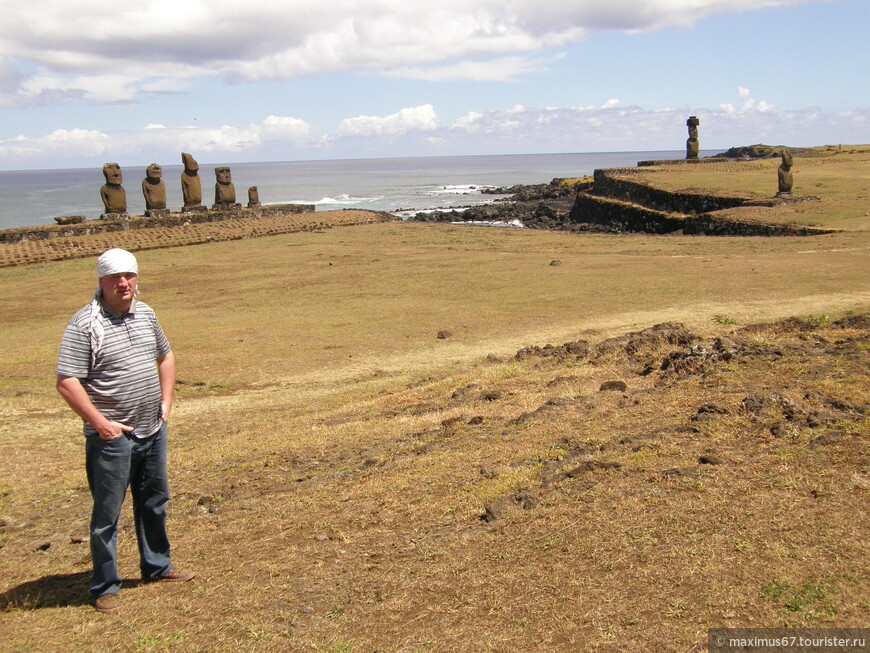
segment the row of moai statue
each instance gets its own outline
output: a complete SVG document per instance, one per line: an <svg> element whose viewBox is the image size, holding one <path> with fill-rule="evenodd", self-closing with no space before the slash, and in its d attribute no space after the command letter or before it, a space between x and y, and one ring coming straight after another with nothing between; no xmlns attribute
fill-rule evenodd
<svg viewBox="0 0 870 653"><path fill-rule="evenodd" d="M122 173L118 163L107 163L102 167L106 183L101 187L101 196L105 211L103 217L115 215L125 215L127 211L126 191L122 186ZM171 213L167 208L165 184L162 178L162 167L153 163L146 168L146 176L142 183L142 191L145 199L146 217L162 217ZM181 186L183 198L182 212L206 211L208 207L202 206L202 190L198 164L191 154L182 153L182 161L184 169L181 175ZM214 172L216 176L214 210L240 209L241 205L236 203L236 194L229 167L217 167ZM256 185L248 189L248 208L255 208L261 206Z"/></svg>

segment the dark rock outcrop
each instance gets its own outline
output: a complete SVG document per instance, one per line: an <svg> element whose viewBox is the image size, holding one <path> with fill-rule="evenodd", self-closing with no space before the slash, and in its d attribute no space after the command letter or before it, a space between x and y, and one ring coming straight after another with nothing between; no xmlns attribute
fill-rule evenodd
<svg viewBox="0 0 870 653"><path fill-rule="evenodd" d="M762 144L756 144L747 146L733 147L722 153L715 156L719 157L737 159L758 159L779 157L782 150L785 146L779 145L774 146ZM799 148L789 147L788 149L794 154L803 157L817 157L823 155L818 149L810 148Z"/></svg>

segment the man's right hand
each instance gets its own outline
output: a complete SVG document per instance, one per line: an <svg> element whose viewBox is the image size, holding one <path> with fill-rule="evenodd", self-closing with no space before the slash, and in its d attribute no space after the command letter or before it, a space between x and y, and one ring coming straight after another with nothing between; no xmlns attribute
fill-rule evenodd
<svg viewBox="0 0 870 653"><path fill-rule="evenodd" d="M132 432L135 428L130 426L116 422L108 422L105 427L97 428L97 432L101 439L108 441L114 440L120 438L124 432Z"/></svg>
<svg viewBox="0 0 870 653"><path fill-rule="evenodd" d="M108 441L118 439L125 432L132 432L134 428L118 422L110 421L101 414L91 401L79 378L58 375L56 386L58 391L70 407L85 421L92 425L101 439Z"/></svg>

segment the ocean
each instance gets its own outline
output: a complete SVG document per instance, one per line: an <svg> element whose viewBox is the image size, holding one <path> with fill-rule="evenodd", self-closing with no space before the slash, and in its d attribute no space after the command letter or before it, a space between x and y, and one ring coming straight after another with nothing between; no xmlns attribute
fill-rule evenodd
<svg viewBox="0 0 870 653"><path fill-rule="evenodd" d="M639 160L684 158L685 150L673 151L432 157L253 163L200 163L204 206L213 204L214 168L221 165L230 166L238 203L247 204L247 187L256 186L262 204L298 203L315 205L318 211L350 208L387 211L402 216L425 210L457 208L493 201L497 196L480 193L480 188L545 183L557 177L577 177L591 174L595 168L634 167ZM74 215L96 220L103 211L99 188L105 183L101 168L25 171L0 171L0 229L54 223L54 217ZM129 213L136 216L144 213L144 198L140 189L146 167L121 166ZM182 204L180 180L182 165L162 165L169 209L178 210ZM718 151L711 150L700 154L707 157Z"/></svg>

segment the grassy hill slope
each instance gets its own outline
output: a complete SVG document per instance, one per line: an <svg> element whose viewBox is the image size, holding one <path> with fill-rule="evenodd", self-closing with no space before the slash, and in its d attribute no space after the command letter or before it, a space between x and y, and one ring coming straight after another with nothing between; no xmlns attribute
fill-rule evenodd
<svg viewBox="0 0 870 653"><path fill-rule="evenodd" d="M867 552L868 395L868 243L865 229L804 238L714 238L588 235L436 225L386 223L140 252L142 299L155 308L178 356L180 381L170 430L171 530L176 564L199 572L195 582L171 587L125 585L120 616L98 616L86 602L88 504L79 424L52 388L58 342L67 318L89 299L94 280L92 258L0 269L0 303L5 349L0 365L0 567L2 598L0 650L245 651L465 651L690 650L717 626L859 626L868 622ZM136 578L135 539L126 513L120 537L122 574Z"/></svg>

